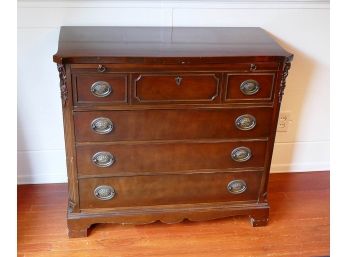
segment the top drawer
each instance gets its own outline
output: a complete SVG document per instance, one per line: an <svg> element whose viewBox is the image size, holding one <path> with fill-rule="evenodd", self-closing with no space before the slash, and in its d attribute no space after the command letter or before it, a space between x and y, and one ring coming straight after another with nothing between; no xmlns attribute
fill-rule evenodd
<svg viewBox="0 0 348 257"><path fill-rule="evenodd" d="M92 74L75 74L72 76L74 89L74 105L95 104L93 105L102 104L127 104L127 74L122 74L118 73L112 74Z"/></svg>
<svg viewBox="0 0 348 257"><path fill-rule="evenodd" d="M170 74L134 74L132 77L132 103L137 104L159 104L182 103L215 103L219 101L220 91L220 75L213 73L174 73Z"/></svg>
<svg viewBox="0 0 348 257"><path fill-rule="evenodd" d="M246 73L242 74L234 73L229 73L226 78L226 82L224 98L224 102L247 102L268 101L272 101L275 81L275 73Z"/></svg>

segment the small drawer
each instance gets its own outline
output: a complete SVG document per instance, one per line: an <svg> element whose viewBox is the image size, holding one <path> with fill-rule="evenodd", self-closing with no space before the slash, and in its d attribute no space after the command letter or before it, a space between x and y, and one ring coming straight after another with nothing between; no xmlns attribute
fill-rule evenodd
<svg viewBox="0 0 348 257"><path fill-rule="evenodd" d="M96 74L79 74L77 75L73 75L74 95L74 101L76 105L93 104L93 105L102 104L127 104L127 75L123 74L104 74L100 75Z"/></svg>
<svg viewBox="0 0 348 257"><path fill-rule="evenodd" d="M273 93L275 80L275 73L249 73L247 74L227 74L225 91L224 102L239 102L268 101L272 101L273 97Z"/></svg>
<svg viewBox="0 0 348 257"><path fill-rule="evenodd" d="M200 109L164 110L134 110L104 111L74 112L75 136L77 142L127 141L136 140L173 140L196 139L210 139L246 138L269 137L273 111L271 107L248 108L224 108Z"/></svg>
<svg viewBox="0 0 348 257"><path fill-rule="evenodd" d="M116 176L131 175L171 173L184 173L202 170L248 168L264 168L267 141L256 140L254 141L216 142L198 142L196 141L184 143L180 142L145 142L102 144L81 144L76 147L77 166L79 176L111 175Z"/></svg>
<svg viewBox="0 0 348 257"><path fill-rule="evenodd" d="M230 172L212 173L190 174L179 175L179 174L166 175L102 178L80 179L79 182L80 207L83 209L94 208L105 208L160 205L173 204L183 204L202 203L236 201L257 201L262 175L262 171L249 171L245 172Z"/></svg>
<svg viewBox="0 0 348 257"><path fill-rule="evenodd" d="M139 104L159 104L182 103L215 103L219 101L220 91L220 74L196 73L191 74L187 73L175 73L173 74L139 74L132 76L132 84L133 90L132 99L132 103Z"/></svg>

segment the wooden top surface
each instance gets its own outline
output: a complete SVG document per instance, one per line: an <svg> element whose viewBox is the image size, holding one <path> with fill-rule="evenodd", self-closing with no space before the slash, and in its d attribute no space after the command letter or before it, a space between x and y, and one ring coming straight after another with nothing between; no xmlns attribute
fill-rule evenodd
<svg viewBox="0 0 348 257"><path fill-rule="evenodd" d="M265 57L291 57L292 55L279 46L270 36L267 32L260 28L219 28L167 27L108 27L71 26L67 27L61 27L60 33L58 50L54 57L54 61L59 63L70 62L76 63L84 59L118 57L125 58L129 58L188 57L196 58L209 57Z"/></svg>

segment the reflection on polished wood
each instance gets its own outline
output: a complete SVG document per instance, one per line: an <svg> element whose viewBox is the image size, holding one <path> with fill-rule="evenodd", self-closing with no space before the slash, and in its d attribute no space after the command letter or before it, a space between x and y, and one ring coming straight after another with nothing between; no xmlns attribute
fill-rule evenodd
<svg viewBox="0 0 348 257"><path fill-rule="evenodd" d="M285 56L290 54L283 49L270 37L266 31L256 27L235 27L231 28L207 27L196 28L188 27L134 27L130 27L90 26L75 27L71 26L62 26L59 41L59 49L53 60L58 62L67 57L81 61L86 60L91 61L91 57L125 57L129 58L136 57L133 61L143 61L140 57L203 57L217 57L264 56ZM97 58L99 63L102 60Z"/></svg>
<svg viewBox="0 0 348 257"><path fill-rule="evenodd" d="M143 256L267 256L325 256L329 255L329 172L310 172L308 173L295 173L271 174L269 183L270 221L268 226L254 228L246 224L247 217L236 217L203 222L184 222L173 225L158 223L136 226L132 225L100 224L94 225L90 232L89 237L69 239L67 235L66 212L67 184L29 185L18 185L18 256L33 257L68 257Z"/></svg>

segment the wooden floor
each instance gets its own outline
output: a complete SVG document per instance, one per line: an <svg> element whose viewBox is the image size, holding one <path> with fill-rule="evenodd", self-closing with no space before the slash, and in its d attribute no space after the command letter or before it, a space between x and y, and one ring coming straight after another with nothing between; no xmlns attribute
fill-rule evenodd
<svg viewBox="0 0 348 257"><path fill-rule="evenodd" d="M67 189L66 184L26 185L18 186L18 256L23 257L42 256L59 257L91 257L164 256L238 256L289 256L293 257L308 256L329 256L329 172L310 172L312 173L272 174L270 178L269 195L269 200L271 208L269 225L265 227L252 228L245 217L239 217L203 222L185 222L173 225L169 225L158 223L134 226L130 225L103 224L93 225L88 238L67 239L66 215Z"/></svg>

